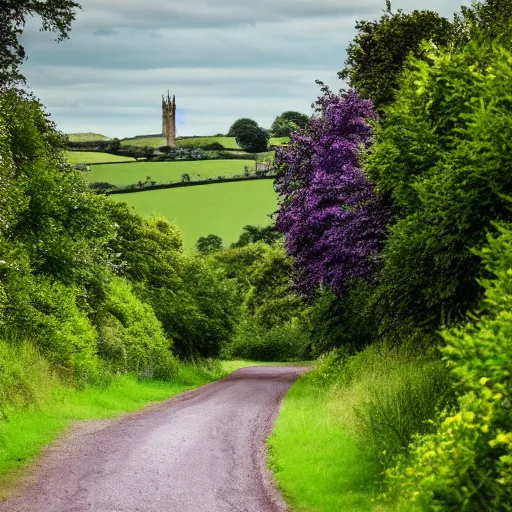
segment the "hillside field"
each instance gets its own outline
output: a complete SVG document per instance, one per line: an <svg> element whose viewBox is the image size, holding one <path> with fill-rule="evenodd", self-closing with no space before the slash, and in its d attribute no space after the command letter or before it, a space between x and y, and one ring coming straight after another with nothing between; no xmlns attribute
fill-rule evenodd
<svg viewBox="0 0 512 512"><path fill-rule="evenodd" d="M247 182L222 183L188 187L112 195L112 199L124 202L133 207L138 214L147 217L153 213L162 215L175 222L183 232L185 245L190 248L194 246L198 238L210 234L216 234L222 238L225 246L237 240L244 226L249 225L265 226L271 223L270 215L277 210L277 197L274 191L272 179Z"/></svg>
<svg viewBox="0 0 512 512"><path fill-rule="evenodd" d="M74 133L68 134L69 140L72 142L84 142L103 141L107 141L112 139L101 134L89 132L85 133Z"/></svg>
<svg viewBox="0 0 512 512"><path fill-rule="evenodd" d="M133 162L136 160L134 158L130 157L113 155L108 153L92 152L66 151L66 158L69 163L74 164L93 164L97 163L120 162Z"/></svg>
<svg viewBox="0 0 512 512"><path fill-rule="evenodd" d="M220 176L232 176L244 173L244 165L254 170L255 164L254 160L204 160L200 161L164 162L139 162L130 164L108 165L93 165L90 172L86 173L87 179L92 182L108 182L119 186L123 186L136 183L140 181L145 181L147 176L158 183L179 182L185 173L189 174L192 180L204 179L209 177L216 178Z"/></svg>

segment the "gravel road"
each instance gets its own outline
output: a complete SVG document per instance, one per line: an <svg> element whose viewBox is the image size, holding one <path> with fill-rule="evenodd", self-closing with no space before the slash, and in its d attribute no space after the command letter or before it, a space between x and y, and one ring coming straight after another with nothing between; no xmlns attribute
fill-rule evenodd
<svg viewBox="0 0 512 512"><path fill-rule="evenodd" d="M224 379L116 420L82 422L47 450L18 494L0 504L0 512L277 512L288 510L273 487L266 466L265 440L269 436L282 399L293 382L306 369L297 367L251 367L238 370Z"/></svg>

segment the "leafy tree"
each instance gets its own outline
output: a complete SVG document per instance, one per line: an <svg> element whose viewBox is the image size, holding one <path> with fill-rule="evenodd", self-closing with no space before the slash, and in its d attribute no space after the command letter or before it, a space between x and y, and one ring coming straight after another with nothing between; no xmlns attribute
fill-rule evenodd
<svg viewBox="0 0 512 512"><path fill-rule="evenodd" d="M247 118L240 118L232 124L227 134L228 137L238 137L241 133L245 132L249 128L258 127L257 122L251 119Z"/></svg>
<svg viewBox="0 0 512 512"><path fill-rule="evenodd" d="M285 234L287 252L295 258L297 270L296 283L301 293L309 294L322 284L338 294L342 294L348 282L355 278L372 276L375 264L372 260L380 249L385 232L388 218L386 210L359 166L359 152L361 146L369 143L372 131L368 121L376 116L370 100L362 100L355 91L340 95L333 94L327 87L323 87L322 94L316 103L321 116L311 119L304 132L292 135L289 147L277 152L276 161L280 168L275 187L280 197L276 228Z"/></svg>
<svg viewBox="0 0 512 512"><path fill-rule="evenodd" d="M223 246L222 238L214 234L207 235L209 236L199 238L196 243L196 247L199 253L203 255L207 255L217 251L221 250Z"/></svg>
<svg viewBox="0 0 512 512"><path fill-rule="evenodd" d="M509 43L511 34L512 6L509 0L488 0L484 1L473 1L471 6L461 6L461 15L456 16L459 26L462 26L463 33L466 37L466 43L470 38L479 37L483 34L488 40L499 42L505 46Z"/></svg>
<svg viewBox="0 0 512 512"><path fill-rule="evenodd" d="M222 282L217 271L203 258L185 255L183 249L182 235L174 225L162 217L154 217L144 220L130 212L125 204L111 204L111 217L117 226L118 233L116 239L109 244L112 253L119 255L115 262L118 274L128 277L134 284L134 289L138 297L152 306L158 319L162 324L166 336L173 341L174 352L182 358L217 357L220 351L221 343L230 339L233 333L239 311L233 287Z"/></svg>
<svg viewBox="0 0 512 512"><path fill-rule="evenodd" d="M423 40L430 40L439 45L447 45L452 38L453 28L449 21L433 11L421 11L415 10L410 13L404 13L401 9L394 13L391 10L391 1L387 0L387 10L378 21L360 21L356 23L357 35L348 47L345 68L338 74L341 79L346 79L350 87L356 89L363 98L371 99L378 110L393 101L395 93L398 87L398 80L410 53L419 58L425 54L420 44Z"/></svg>
<svg viewBox="0 0 512 512"><path fill-rule="evenodd" d="M24 79L18 70L25 58L25 51L20 39L23 33L27 19L35 15L40 16L42 23L42 30L56 32L58 41L67 39L72 22L75 18L75 10L81 7L74 0L54 0L50 1L40 0L3 0L0 4L0 85Z"/></svg>
<svg viewBox="0 0 512 512"><path fill-rule="evenodd" d="M260 241L266 244L271 245L281 238L281 234L276 229L274 225L262 227L248 225L243 227L242 233L237 241L231 244L232 248L242 247L251 243L255 243Z"/></svg>
<svg viewBox="0 0 512 512"><path fill-rule="evenodd" d="M392 316L401 324L409 322L431 329L459 320L480 296L481 290L476 280L481 265L470 249L482 247L494 220L510 220L510 204L507 198L512 195L512 171L510 162L512 123L509 113L510 96L506 85L512 78L512 54L490 41L472 40L461 52L450 52L430 47L428 61L413 61L394 104L387 109L385 125L375 133L376 142L365 166L380 188L389 195L395 205L395 221L381 255L383 266L379 273L378 302L383 305L386 317Z"/></svg>
<svg viewBox="0 0 512 512"><path fill-rule="evenodd" d="M294 111L287 111L276 117L270 129L273 137L289 137L293 131L305 128L308 122L309 118L307 115Z"/></svg>
<svg viewBox="0 0 512 512"><path fill-rule="evenodd" d="M267 151L268 147L269 135L266 129L257 126L248 126L240 130L236 138L237 144L245 151L254 153Z"/></svg>

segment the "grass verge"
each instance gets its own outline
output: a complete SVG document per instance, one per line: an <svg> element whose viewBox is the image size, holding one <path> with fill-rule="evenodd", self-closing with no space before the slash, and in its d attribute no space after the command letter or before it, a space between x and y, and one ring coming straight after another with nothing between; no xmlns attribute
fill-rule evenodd
<svg viewBox="0 0 512 512"><path fill-rule="evenodd" d="M302 376L292 387L283 402L273 433L268 442L269 448L270 466L273 471L279 488L293 511L334 512L332 511L359 512L385 510L374 504L373 480L376 469L373 463L360 453L356 441L342 426L340 418L344 413L344 404L339 401L331 386L319 386L314 373Z"/></svg>

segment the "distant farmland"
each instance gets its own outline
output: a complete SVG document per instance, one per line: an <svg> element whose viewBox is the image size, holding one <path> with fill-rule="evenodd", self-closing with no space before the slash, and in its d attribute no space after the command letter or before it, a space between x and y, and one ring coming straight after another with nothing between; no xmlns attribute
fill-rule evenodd
<svg viewBox="0 0 512 512"><path fill-rule="evenodd" d="M71 142L81 142L102 141L107 141L112 139L101 134L89 132L85 133L74 133L68 134L68 137Z"/></svg>
<svg viewBox="0 0 512 512"><path fill-rule="evenodd" d="M182 174L188 174L192 180L239 175L244 173L244 165L254 170L255 160L207 160L205 161L161 162L139 162L130 164L108 165L97 165L91 166L91 171L86 174L86 178L92 182L107 182L119 186L123 186L143 181L149 176L158 183L179 182L182 178Z"/></svg>
<svg viewBox="0 0 512 512"><path fill-rule="evenodd" d="M120 162L133 162L136 160L134 158L130 157L113 155L108 153L92 152L66 151L66 157L67 161L72 164L92 164L97 163Z"/></svg>
<svg viewBox="0 0 512 512"><path fill-rule="evenodd" d="M216 137L212 136L210 137L200 137L177 139L175 144L178 146L200 146L216 142L222 144L223 147L229 149L240 149L234 137ZM145 146L157 147L165 145L165 137L145 137L143 138L139 138L123 139L121 142L122 145ZM274 138L270 139L269 144L279 145L283 142L287 142L290 138L286 137L282 137L280 138Z"/></svg>
<svg viewBox="0 0 512 512"><path fill-rule="evenodd" d="M249 224L262 226L270 224L271 220L268 215L277 210L277 199L271 179L258 181L214 184L173 189L157 190L110 196L115 200L125 202L134 207L136 212L146 217L154 213L160 214L177 223L184 235L184 240L187 247L193 247L198 238L212 233L220 236L227 245L237 240L244 226Z"/></svg>

